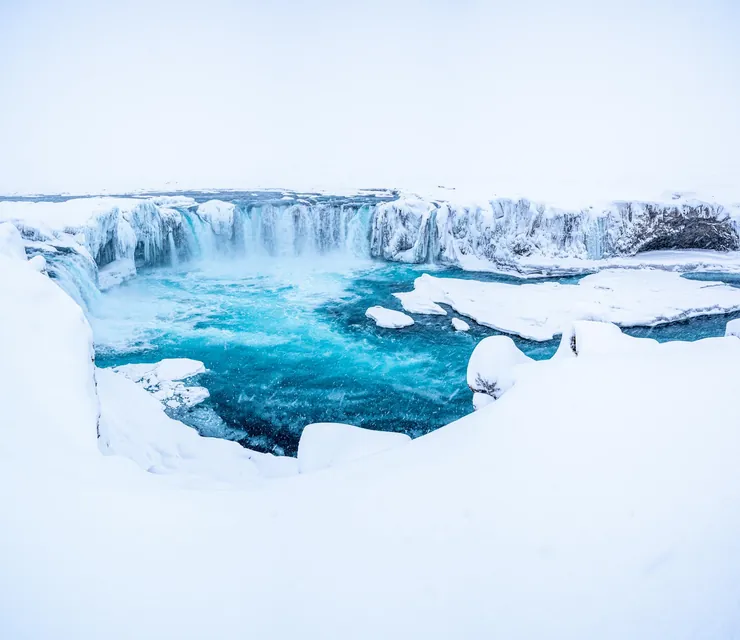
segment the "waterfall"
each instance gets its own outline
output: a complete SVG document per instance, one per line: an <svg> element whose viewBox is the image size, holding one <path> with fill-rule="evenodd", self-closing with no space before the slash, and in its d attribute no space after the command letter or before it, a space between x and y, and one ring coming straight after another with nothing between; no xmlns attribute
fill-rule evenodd
<svg viewBox="0 0 740 640"><path fill-rule="evenodd" d="M170 261L170 265L174 268L178 267L179 263L178 252L175 244L173 232L172 234L171 230L168 236L169 247Z"/></svg>
<svg viewBox="0 0 740 640"><path fill-rule="evenodd" d="M47 254L47 269L50 277L55 280L60 287L78 303L83 310L89 310L101 294L97 285L97 270L94 263L87 257L73 250L60 250L52 254Z"/></svg>

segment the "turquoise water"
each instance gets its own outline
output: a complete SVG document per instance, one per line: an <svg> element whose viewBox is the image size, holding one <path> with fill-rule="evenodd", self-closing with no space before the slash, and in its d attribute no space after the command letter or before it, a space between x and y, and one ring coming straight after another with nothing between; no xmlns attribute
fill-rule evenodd
<svg viewBox="0 0 740 640"><path fill-rule="evenodd" d="M238 440L250 448L294 455L302 427L311 422L334 421L419 436L471 412L471 393L464 382L467 362L477 341L496 332L473 324L469 333L453 332L449 316L415 316L416 325L402 330L379 329L364 315L367 308L376 304L401 309L392 292L411 290L414 279L423 273L520 283L512 278L330 256L306 260L286 258L189 264L186 270L160 269L142 273L134 280L101 296L91 310L99 366L154 361L169 357L188 357L202 360L210 371L197 380L211 392L211 399L191 413L178 416L205 434ZM727 315L652 329L632 329L629 333L665 339L690 339L723 334ZM520 348L534 358L549 358L557 346L557 340L539 344L517 339Z"/></svg>

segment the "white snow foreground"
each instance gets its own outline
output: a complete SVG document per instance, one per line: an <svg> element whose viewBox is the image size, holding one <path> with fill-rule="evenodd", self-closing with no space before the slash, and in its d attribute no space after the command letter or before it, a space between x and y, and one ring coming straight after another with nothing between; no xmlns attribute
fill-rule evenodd
<svg viewBox="0 0 740 640"><path fill-rule="evenodd" d="M206 400L210 395L206 388L198 386L187 386L181 381L195 376L205 372L206 368L202 362L186 358L165 359L155 363L132 364L116 366L111 369L115 372L122 375L143 388L164 405L171 409L192 407Z"/></svg>
<svg viewBox="0 0 740 640"><path fill-rule="evenodd" d="M407 434L371 430L340 423L314 423L306 426L301 435L298 450L298 467L300 473L307 473L339 465L388 450L410 442L411 438Z"/></svg>
<svg viewBox="0 0 740 640"><path fill-rule="evenodd" d="M576 351L534 367L489 407L405 445L317 473L264 482L241 466L242 476L232 478L238 444L213 441L211 455L192 461L196 448L175 434L160 405L124 376L94 369L90 330L78 305L24 261L0 256L0 595L0 637L97 639L156 638L255 638L446 638L723 639L740 634L740 466L740 429L735 416L740 340L731 337L613 349L617 331L600 327L575 338ZM154 425L159 443L172 436L180 451L148 449L146 456L163 473L148 473L123 456L102 456L95 435L99 423L103 442L119 411L140 405L160 418L124 425L134 437Z"/></svg>
<svg viewBox="0 0 740 640"><path fill-rule="evenodd" d="M390 328L397 329L412 326L414 322L413 318L401 312L385 308L381 306L374 306L367 309L365 316L374 321L377 326L383 328Z"/></svg>
<svg viewBox="0 0 740 640"><path fill-rule="evenodd" d="M424 274L415 280L413 292L396 294L405 310L421 313L422 306L437 303L447 304L460 313L487 327L533 340L544 341L564 332L575 320L595 320L614 323L624 327L635 326L653 326L698 316L729 313L740 309L740 289L718 282L690 280L677 273L655 270L634 270L616 269L603 271L582 278L577 284L562 284L551 282L519 285L448 278L439 278Z"/></svg>
<svg viewBox="0 0 740 640"><path fill-rule="evenodd" d="M740 318L729 321L728 324L727 322L725 336L731 336L740 337Z"/></svg>

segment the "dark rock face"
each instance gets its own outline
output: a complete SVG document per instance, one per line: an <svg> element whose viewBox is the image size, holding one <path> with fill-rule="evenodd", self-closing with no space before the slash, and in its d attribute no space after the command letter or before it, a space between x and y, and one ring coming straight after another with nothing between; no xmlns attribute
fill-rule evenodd
<svg viewBox="0 0 740 640"><path fill-rule="evenodd" d="M674 249L707 249L721 251L736 250L740 248L740 237L732 224L729 216L722 206L701 204L670 207L651 205L645 206L644 214L637 222L633 236L637 240L632 252Z"/></svg>

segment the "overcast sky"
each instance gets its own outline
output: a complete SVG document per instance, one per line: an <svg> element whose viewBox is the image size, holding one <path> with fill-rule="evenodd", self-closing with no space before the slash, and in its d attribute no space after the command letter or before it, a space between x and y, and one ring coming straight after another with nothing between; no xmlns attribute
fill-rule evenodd
<svg viewBox="0 0 740 640"><path fill-rule="evenodd" d="M138 2L0 0L0 192L155 188L169 182L181 187L416 187L441 184L499 193L528 192L539 197L570 191L624 195L644 185L654 190L739 186L740 173L740 2L736 0L672 1L471 0L285 1Z"/></svg>

